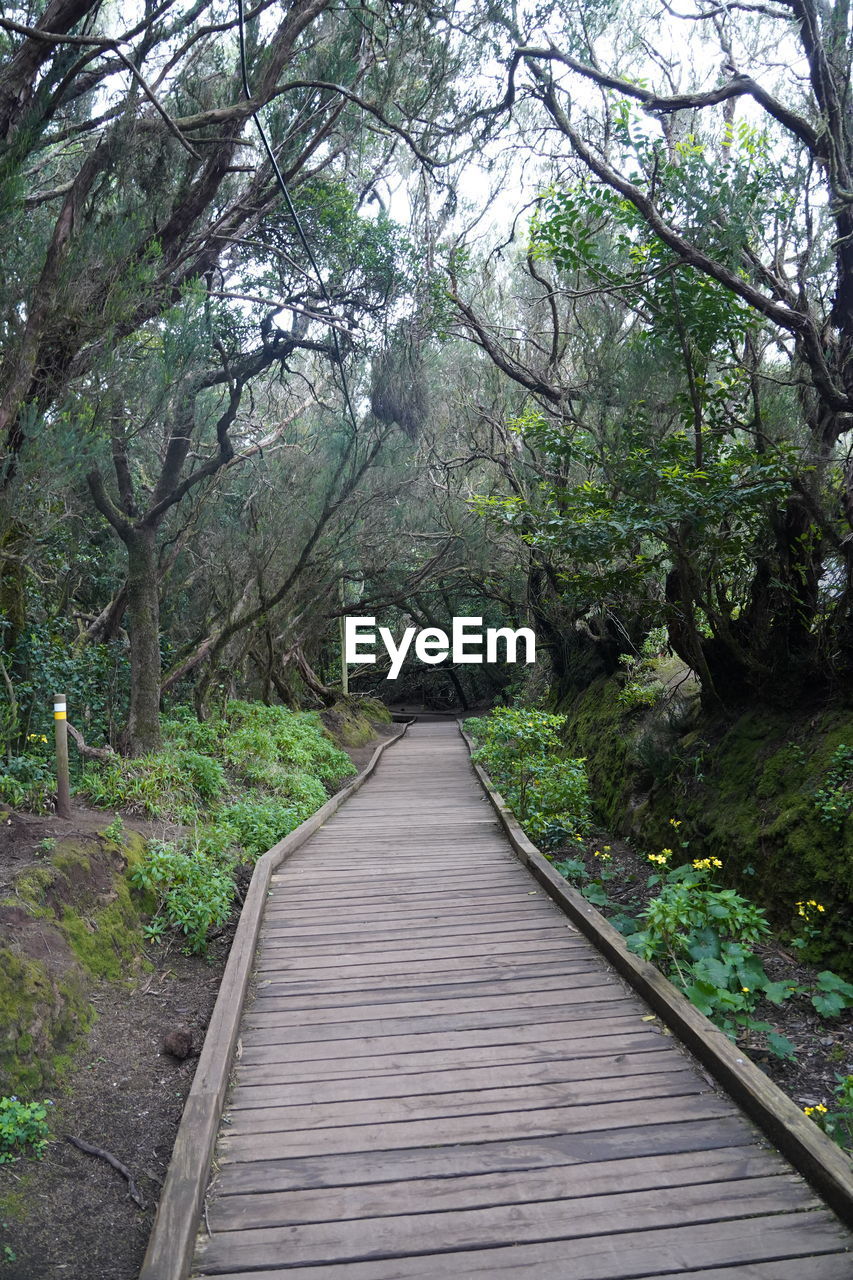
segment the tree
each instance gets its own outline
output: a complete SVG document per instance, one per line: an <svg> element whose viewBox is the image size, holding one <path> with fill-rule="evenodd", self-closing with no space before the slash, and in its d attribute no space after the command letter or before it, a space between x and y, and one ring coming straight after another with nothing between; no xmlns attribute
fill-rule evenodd
<svg viewBox="0 0 853 1280"><path fill-rule="evenodd" d="M703 351L695 323L721 316L731 349L739 327L738 386L727 407L729 437L777 468L761 503L761 534L750 535L751 563L742 553L737 599L727 595L723 576L704 582L697 547L707 526L689 508L671 527L665 596L672 645L702 674L707 696L728 701L748 694L821 688L853 671L853 536L849 439L853 398L851 351L851 128L846 7L794 2L752 18L702 2L684 21L683 43L695 47L693 83L682 89L672 54L672 13L661 20L647 10L630 33L613 38L612 11L592 5L566 9L558 36L503 22L514 43L503 110L524 96L537 102L569 147L580 182L563 173L556 187L564 197L562 234L552 208L550 249L561 269L557 291L582 287L611 295L628 291L668 350L678 352L688 402L679 428L691 434L694 471L702 472L717 427L709 423L708 358L719 368L720 346ZM766 44L775 25L787 58L801 53L810 72L806 101L794 76L750 65L752 35ZM612 261L593 251L596 235L608 227L617 240ZM586 218L565 215L579 188L587 201ZM733 107L748 99L753 117L737 124ZM774 409L783 408L802 423L774 421ZM792 392L780 406L779 383ZM548 397L547 387L531 386L532 393Z"/></svg>

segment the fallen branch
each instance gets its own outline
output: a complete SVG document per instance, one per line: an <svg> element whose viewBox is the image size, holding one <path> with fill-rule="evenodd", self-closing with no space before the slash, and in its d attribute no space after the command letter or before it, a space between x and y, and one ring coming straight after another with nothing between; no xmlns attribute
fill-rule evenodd
<svg viewBox="0 0 853 1280"><path fill-rule="evenodd" d="M112 748L108 746L104 748L95 748L87 745L81 733L68 722L67 725L67 730L74 740L81 755L88 759L108 759L113 757L117 754Z"/></svg>
<svg viewBox="0 0 853 1280"><path fill-rule="evenodd" d="M146 1206L145 1202L138 1189L131 1173L114 1155L107 1151L70 1135L66 1134L65 1139L74 1146L85 1153L102 1158L126 1179L130 1196L140 1209L144 1210Z"/></svg>

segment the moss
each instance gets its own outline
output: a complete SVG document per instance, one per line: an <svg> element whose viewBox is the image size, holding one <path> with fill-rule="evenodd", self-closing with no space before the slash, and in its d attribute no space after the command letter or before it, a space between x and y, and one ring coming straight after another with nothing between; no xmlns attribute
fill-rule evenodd
<svg viewBox="0 0 853 1280"><path fill-rule="evenodd" d="M672 818L682 822L677 835L689 843L689 856L715 856L723 861L727 880L766 907L783 933L797 924L796 901L813 898L826 906L824 934L812 948L810 957L850 973L853 936L853 815L838 830L821 821L813 794L823 785L834 752L840 744L853 745L853 714L839 708L798 721L766 709L748 709L733 720L690 720L690 709L654 708L638 716L618 704L619 680L601 680L561 709L569 717L566 732L571 751L586 756L593 801L608 828L635 836L647 849L673 845Z"/></svg>
<svg viewBox="0 0 853 1280"><path fill-rule="evenodd" d="M47 962L15 955L7 946L0 949L0 1092L30 1096L56 1083L67 1060L67 1052L91 1023L93 1012L86 997L85 984L77 966L72 966L63 975L51 970Z"/></svg>
<svg viewBox="0 0 853 1280"><path fill-rule="evenodd" d="M392 722L392 715L384 703L377 698L363 696L358 699L357 704L360 712L375 724Z"/></svg>
<svg viewBox="0 0 853 1280"><path fill-rule="evenodd" d="M12 1221L25 1219L31 1211L32 1206L28 1172L16 1173L19 1183L18 1187L5 1192L0 1197L0 1222L5 1224Z"/></svg>
<svg viewBox="0 0 853 1280"><path fill-rule="evenodd" d="M367 745L375 735L375 722L390 722L390 715L381 703L373 699L353 698L340 701L322 714L323 723L330 735L337 744L344 747L356 747Z"/></svg>
<svg viewBox="0 0 853 1280"><path fill-rule="evenodd" d="M127 976L131 967L141 956L141 937L138 930L138 919L132 922L132 915L122 902L115 901L88 920L67 908L59 924L75 956L85 970L95 978L117 981Z"/></svg>
<svg viewBox="0 0 853 1280"><path fill-rule="evenodd" d="M615 829L620 827L629 804L631 785L630 771L627 766L632 734L626 734L626 721L631 715L618 701L619 684L601 678L567 705L558 706L555 710L568 716L566 739L571 755L585 757L591 793L596 811L607 826Z"/></svg>
<svg viewBox="0 0 853 1280"><path fill-rule="evenodd" d="M141 907L134 901L126 869L143 855L144 839L130 832L119 847L94 837L69 837L58 843L46 865L28 869L15 881L15 893L6 902L12 942L0 948L0 1090L29 1095L59 1080L70 1065L69 1055L93 1019L94 1013L87 994L91 979L117 981L148 965L142 956Z"/></svg>
<svg viewBox="0 0 853 1280"><path fill-rule="evenodd" d="M3 903L14 906L16 902L25 904L30 914L35 917L45 918L53 915L45 900L46 893L56 878L56 873L51 864L40 867L31 867L15 878L15 897L5 899Z"/></svg>

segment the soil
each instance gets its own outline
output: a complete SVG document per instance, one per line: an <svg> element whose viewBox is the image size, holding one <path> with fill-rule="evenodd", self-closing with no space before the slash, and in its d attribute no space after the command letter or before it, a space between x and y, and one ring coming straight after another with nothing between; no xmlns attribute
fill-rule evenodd
<svg viewBox="0 0 853 1280"><path fill-rule="evenodd" d="M138 1275L184 1103L195 1070L196 1056L180 1061L163 1052L163 1039L178 1026L190 1029L195 1047L200 1047L215 999L233 931L229 929L211 944L207 959L182 955L178 948L152 947L147 951L154 970L130 986L109 983L95 988L90 996L99 1016L75 1057L73 1071L55 1097L50 1122L54 1137L41 1161L25 1160L0 1168L0 1271L3 1280L78 1280L134 1280ZM81 1152L65 1140L67 1133L110 1152L130 1170L147 1208L142 1210L130 1199L127 1181L104 1160Z"/></svg>
<svg viewBox="0 0 853 1280"><path fill-rule="evenodd" d="M778 1006L760 999L753 1015L756 1020L768 1023L793 1043L797 1059L791 1062L768 1051L760 1033L747 1034L737 1042L757 1065L802 1108L822 1104L832 1110L837 1076L853 1074L853 1007L828 1020L819 1016L807 995L796 995ZM582 858L592 879L598 875L601 864L595 857L595 851L611 853L607 867L616 874L604 885L607 895L624 913L636 917L660 889L646 885L649 875L657 869L628 842L598 831L595 838L548 854L557 862L562 857ZM773 939L754 948L771 980L809 988L822 967L808 964Z"/></svg>
<svg viewBox="0 0 853 1280"><path fill-rule="evenodd" d="M178 942L150 945L145 952L152 969L125 983L93 984L90 998L99 1016L74 1055L72 1069L52 1098L49 1120L53 1136L41 1161L27 1158L0 1167L0 1280L137 1280L183 1108L227 958L238 916L237 910L228 925L212 940L206 958L182 955ZM75 805L71 820L10 813L0 823L0 897L7 895L16 876L43 861L42 842L103 830L115 814ZM112 1154L129 1170L144 1201L144 1210L131 1199L126 1179L103 1159L80 1151L65 1139L68 1134ZM164 1050L164 1039L184 1027L192 1034L193 1052L181 1061ZM396 731L396 725L380 725L373 742L347 751L360 772L380 741ZM179 831L161 822L154 824L123 815L124 827L163 838ZM238 884L238 907L252 871L246 867Z"/></svg>

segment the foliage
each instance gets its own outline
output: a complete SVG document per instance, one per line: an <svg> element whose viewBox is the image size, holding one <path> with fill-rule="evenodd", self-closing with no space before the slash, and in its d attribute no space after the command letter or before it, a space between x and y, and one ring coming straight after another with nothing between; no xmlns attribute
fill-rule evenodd
<svg viewBox="0 0 853 1280"><path fill-rule="evenodd" d="M16 1159L28 1149L38 1158L43 1155L50 1137L50 1132L47 1120L47 1108L52 1102L36 1102L24 1103L14 1096L2 1096L0 1100L0 1165Z"/></svg>
<svg viewBox="0 0 853 1280"><path fill-rule="evenodd" d="M823 822L837 830L841 828L845 819L853 810L853 748L841 743L832 755L823 786L816 790L814 797L815 806Z"/></svg>
<svg viewBox="0 0 853 1280"><path fill-rule="evenodd" d="M824 1018L834 1017L853 1005L853 985L831 971L825 970L818 974L815 983L815 989L811 994L811 1001L816 1011Z"/></svg>
<svg viewBox="0 0 853 1280"><path fill-rule="evenodd" d="M106 760L88 763L83 770L79 789L99 807L124 809L131 813L141 813L153 817L168 817L181 822L188 822L209 803L222 795L226 786L224 771L219 761L169 743L164 751L127 759L116 755Z"/></svg>
<svg viewBox="0 0 853 1280"><path fill-rule="evenodd" d="M836 1075L836 1086L834 1092L834 1101L828 1106L824 1103L804 1107L804 1114L810 1118L841 1147L849 1151L853 1151L853 1075Z"/></svg>
<svg viewBox="0 0 853 1280"><path fill-rule="evenodd" d="M48 813L56 787L55 768L43 752L32 749L30 754L11 757L0 763L0 799L14 808L25 808L37 813Z"/></svg>
<svg viewBox="0 0 853 1280"><path fill-rule="evenodd" d="M610 913L615 910L617 914L611 917L613 924L623 932L629 932L633 922L612 903L606 889L606 885L616 878L616 873L610 865L612 858L610 847L605 845L602 850L595 849L592 856L595 860L595 874L592 873L583 857L557 858L552 859L555 869L571 883L575 885L586 899L600 910ZM574 838L582 845L582 838L578 835Z"/></svg>
<svg viewBox="0 0 853 1280"><path fill-rule="evenodd" d="M782 1057L793 1056L793 1046L770 1025L751 1016L760 996L778 1004L789 998L795 988L790 984L772 982L752 947L770 932L764 911L732 889L721 889L713 883L714 866L721 867L718 859L699 859L667 873L660 893L641 914L642 927L628 938L628 947L648 960L663 963L671 980L695 1005L733 1038L743 1029L765 1033L768 1049ZM649 857L664 866L671 851Z"/></svg>
<svg viewBox="0 0 853 1280"><path fill-rule="evenodd" d="M157 907L145 932L153 940L160 939L168 927L184 935L184 950L188 953L204 953L210 929L223 925L228 917L235 889L230 866L191 844L181 847L165 841L149 841L145 856L131 873L131 882L138 888L155 896Z"/></svg>
<svg viewBox="0 0 853 1280"><path fill-rule="evenodd" d="M83 775L84 792L98 805L174 820L192 828L193 835L180 843L151 841L145 858L131 876L135 887L153 893L157 904L146 934L159 939L170 928L184 935L186 950L203 952L209 931L225 922L234 894L234 870L237 852L250 862L268 850L325 802L328 787L354 771L350 758L330 741L317 715L240 701L228 702L222 715L202 723L187 709L179 709L165 724L166 744L162 752L129 759L116 756L87 765ZM105 834L120 831L119 816Z"/></svg>
<svg viewBox="0 0 853 1280"><path fill-rule="evenodd" d="M69 720L86 735L88 743L96 746L110 741L114 727L122 718L127 704L129 669L127 649L117 642L90 645L82 650L74 644L76 637L66 619L45 617L43 624L29 626L18 635L12 648L3 658L12 673L18 709L17 733L0 742L0 749L19 749L23 754L39 756L38 745L52 739L53 725L52 713L54 692L61 691L66 694ZM29 602L33 611L48 614L49 603L36 596ZM0 643L2 639L2 624L0 620Z"/></svg>
<svg viewBox="0 0 853 1280"><path fill-rule="evenodd" d="M254 797L234 802L225 806L217 813L214 827L216 831L226 833L234 844L240 847L248 859L253 860L268 850L298 825L320 805L314 804L300 810L286 802L275 798ZM321 785L313 780L319 789L319 804L325 802L326 794ZM201 837L204 843L209 842L209 837Z"/></svg>
<svg viewBox="0 0 853 1280"><path fill-rule="evenodd" d="M472 759L483 765L521 823L534 840L560 841L567 833L585 830L589 822L589 802L584 760L566 756L559 736L565 717L530 709L498 707L485 718L466 720L465 727L480 744Z"/></svg>

